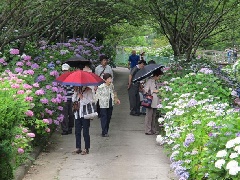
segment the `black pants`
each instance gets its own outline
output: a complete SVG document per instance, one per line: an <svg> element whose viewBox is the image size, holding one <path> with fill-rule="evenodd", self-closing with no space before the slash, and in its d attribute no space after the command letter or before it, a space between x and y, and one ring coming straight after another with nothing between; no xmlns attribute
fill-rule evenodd
<svg viewBox="0 0 240 180"><path fill-rule="evenodd" d="M90 137L89 133L90 121L89 119L80 118L75 120L75 128L76 144L76 148L81 149L81 132L83 128L83 136L85 143L85 149L89 149L90 147Z"/></svg>
<svg viewBox="0 0 240 180"><path fill-rule="evenodd" d="M131 84L131 85L128 91L129 97L130 109L131 113L135 114L136 113L140 113L140 102L139 89L139 85L137 84Z"/></svg>
<svg viewBox="0 0 240 180"><path fill-rule="evenodd" d="M62 122L61 123L61 127L63 132L66 132L71 131L74 126L74 117L72 109L72 101L67 101L64 106L63 108L63 112L64 118Z"/></svg>
<svg viewBox="0 0 240 180"><path fill-rule="evenodd" d="M113 108L114 107L110 107L108 108L100 108L100 112L101 118L100 116L101 121L102 133L102 135L108 134L109 126L112 114Z"/></svg>

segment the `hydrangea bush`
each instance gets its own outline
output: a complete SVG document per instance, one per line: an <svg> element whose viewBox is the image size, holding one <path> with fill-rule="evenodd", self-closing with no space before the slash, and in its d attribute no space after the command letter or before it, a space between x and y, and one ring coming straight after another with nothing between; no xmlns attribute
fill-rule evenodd
<svg viewBox="0 0 240 180"><path fill-rule="evenodd" d="M224 150L228 141L234 138L236 143L236 137L239 136L239 125L240 119L239 114L239 110L231 107L232 97L231 98L232 89L223 85L222 81L215 77L212 70L208 68L202 68L194 73L190 73L180 77L174 77L164 82L164 86L161 87L160 94L163 100L161 111L165 116L159 120L162 124L164 120L165 136L159 135L157 137L157 142L165 147L168 151L170 156L171 166L175 173L181 180L188 179L239 179L235 162L230 163L227 167L227 163L231 162L231 158L238 158L236 151L238 144L234 143L232 155L228 150L226 158L222 160L217 157L218 151ZM232 174L230 174L230 168Z"/></svg>
<svg viewBox="0 0 240 180"><path fill-rule="evenodd" d="M74 55L82 56L95 62L99 57L102 46L97 46L96 40L78 39L74 40L70 40L66 43L58 43L55 45L48 45L43 41L39 42L40 48L28 49L32 56L24 53L21 55L18 49L11 49L0 54L0 109L1 113L0 124L0 140L1 154L5 153L1 160L1 164L4 164L0 168L4 174L0 174L0 178L5 176L9 178L13 176L12 170L22 163L27 158L29 153L34 145L42 145L49 138L51 133L58 129L59 126L64 117L62 113L63 107L63 103L66 101L64 88L60 85L53 81L61 74L61 64ZM9 160L13 158L13 162ZM5 171L9 168L9 172Z"/></svg>

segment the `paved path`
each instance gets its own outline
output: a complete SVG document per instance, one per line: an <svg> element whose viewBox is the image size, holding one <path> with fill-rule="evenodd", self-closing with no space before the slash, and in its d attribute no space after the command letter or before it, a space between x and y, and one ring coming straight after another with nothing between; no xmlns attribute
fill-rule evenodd
<svg viewBox="0 0 240 180"><path fill-rule="evenodd" d="M144 134L144 116L135 117L129 115L129 108L128 97L126 88L128 75L128 70L125 68L114 68L115 76L115 88L121 101L121 105L114 107L113 116L110 124L109 137L100 137L101 131L99 119L94 119L91 123L90 131L91 141L91 145L90 154L84 156L82 155L72 155L71 153L75 148L75 138L74 134L65 136L61 136L59 132L54 133L48 146L45 151L41 153L28 173L23 180L97 180L101 179L106 180L144 180L153 179L168 180L174 177L170 171L169 165L169 161L161 146L156 145L156 135L150 136Z"/></svg>

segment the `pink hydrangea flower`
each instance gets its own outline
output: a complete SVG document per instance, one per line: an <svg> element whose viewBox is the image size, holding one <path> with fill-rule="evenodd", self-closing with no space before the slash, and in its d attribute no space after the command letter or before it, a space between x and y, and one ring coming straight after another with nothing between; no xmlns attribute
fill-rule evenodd
<svg viewBox="0 0 240 180"><path fill-rule="evenodd" d="M23 66L24 64L24 63L20 61L16 63L16 66Z"/></svg>
<svg viewBox="0 0 240 180"><path fill-rule="evenodd" d="M17 94L24 94L24 90L19 90L18 89Z"/></svg>
<svg viewBox="0 0 240 180"><path fill-rule="evenodd" d="M17 49L10 49L10 54L14 55L18 55L19 54L19 50Z"/></svg>
<svg viewBox="0 0 240 180"><path fill-rule="evenodd" d="M28 62L27 60L26 65L30 67L32 64L29 60Z"/></svg>
<svg viewBox="0 0 240 180"><path fill-rule="evenodd" d="M0 58L0 62L1 64L5 63L5 60L2 58Z"/></svg>
<svg viewBox="0 0 240 180"><path fill-rule="evenodd" d="M33 111L29 110L26 112L25 113L26 115L30 117L32 117L34 115Z"/></svg>
<svg viewBox="0 0 240 180"><path fill-rule="evenodd" d="M50 128L46 128L45 131L48 133L51 131Z"/></svg>
<svg viewBox="0 0 240 180"><path fill-rule="evenodd" d="M28 89L32 89L32 86L28 84L24 84L23 87L23 88Z"/></svg>
<svg viewBox="0 0 240 180"><path fill-rule="evenodd" d="M24 153L24 149L20 148L18 148L18 152L19 154L23 154Z"/></svg>
<svg viewBox="0 0 240 180"><path fill-rule="evenodd" d="M39 100L41 101L40 102L43 104L48 104L48 99L44 98Z"/></svg>
<svg viewBox="0 0 240 180"><path fill-rule="evenodd" d="M12 84L11 86L12 88L16 88L16 89L20 87L19 84Z"/></svg>
<svg viewBox="0 0 240 180"><path fill-rule="evenodd" d="M35 134L33 133L27 133L27 136L31 138L34 138L35 136Z"/></svg>
<svg viewBox="0 0 240 180"><path fill-rule="evenodd" d="M31 56L30 56L27 55L22 58L26 61L27 61L31 60Z"/></svg>
<svg viewBox="0 0 240 180"><path fill-rule="evenodd" d="M25 101L27 101L31 102L33 99L33 97L29 96L28 95L25 99Z"/></svg>
<svg viewBox="0 0 240 180"><path fill-rule="evenodd" d="M39 87L39 83L35 83L31 86L38 88Z"/></svg>
<svg viewBox="0 0 240 180"><path fill-rule="evenodd" d="M57 109L61 111L63 110L63 107L62 106L58 106L58 108Z"/></svg>
<svg viewBox="0 0 240 180"><path fill-rule="evenodd" d="M44 95L45 94L44 90L40 89L41 90L38 90L34 93L37 95Z"/></svg>
<svg viewBox="0 0 240 180"><path fill-rule="evenodd" d="M27 128L23 128L22 131L23 133L27 133L28 131L28 129Z"/></svg>
<svg viewBox="0 0 240 180"><path fill-rule="evenodd" d="M43 119L43 122L47 124L49 124L49 120L47 119Z"/></svg>

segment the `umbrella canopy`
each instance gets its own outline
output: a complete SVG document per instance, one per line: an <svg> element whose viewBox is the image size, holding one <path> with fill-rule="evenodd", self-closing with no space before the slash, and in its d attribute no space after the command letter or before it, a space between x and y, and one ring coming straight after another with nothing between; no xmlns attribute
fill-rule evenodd
<svg viewBox="0 0 240 180"><path fill-rule="evenodd" d="M87 63L90 63L90 60L86 59L81 56L75 56L68 59L68 60L63 63L67 63L70 67L80 67L78 66L83 65Z"/></svg>
<svg viewBox="0 0 240 180"><path fill-rule="evenodd" d="M133 82L140 81L152 75L152 73L156 70L163 68L165 66L158 64L151 64L144 66L144 68L140 69L136 74L134 77Z"/></svg>
<svg viewBox="0 0 240 180"><path fill-rule="evenodd" d="M104 82L102 78L93 73L80 70L75 70L77 71L67 72L59 76L55 81L64 85L82 86L97 86L103 83Z"/></svg>

